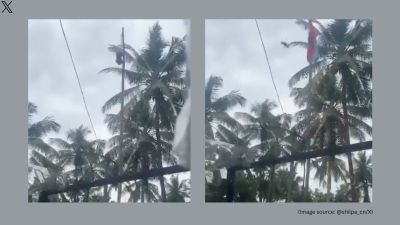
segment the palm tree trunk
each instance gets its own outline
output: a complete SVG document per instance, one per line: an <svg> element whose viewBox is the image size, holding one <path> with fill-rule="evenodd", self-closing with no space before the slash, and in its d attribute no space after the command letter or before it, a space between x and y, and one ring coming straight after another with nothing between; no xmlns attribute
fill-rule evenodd
<svg viewBox="0 0 400 225"><path fill-rule="evenodd" d="M212 173L213 173L213 177L212 182L216 184L218 184L221 180L222 179L221 176L220 170L213 170Z"/></svg>
<svg viewBox="0 0 400 225"><path fill-rule="evenodd" d="M363 186L364 198L364 202L370 202L369 191L367 182L366 184L365 182Z"/></svg>
<svg viewBox="0 0 400 225"><path fill-rule="evenodd" d="M347 157L349 170L350 181L351 193L351 197L353 202L357 202L357 192L355 186L354 171L352 157L352 153L346 153ZM349 144L351 143L349 142L348 142Z"/></svg>
<svg viewBox="0 0 400 225"><path fill-rule="evenodd" d="M121 202L122 192L122 185L123 184L119 183L117 189L117 202L120 203Z"/></svg>
<svg viewBox="0 0 400 225"><path fill-rule="evenodd" d="M268 199L269 197L268 201L271 202L273 201L274 195L274 177L275 169L275 165L272 165L271 168L270 179L269 192Z"/></svg>
<svg viewBox="0 0 400 225"><path fill-rule="evenodd" d="M103 188L103 201L108 201L109 200L108 191L108 185L104 185Z"/></svg>
<svg viewBox="0 0 400 225"><path fill-rule="evenodd" d="M124 28L122 28L121 39L123 51L122 58L122 67L121 86L121 93L125 92L124 91L125 68L125 49L124 32ZM121 109L120 114L121 112L120 119L120 139L119 137L120 145L120 154L122 154L122 145L123 139L122 141L123 123L124 115L123 111L124 103L124 99L122 96L121 101ZM121 202L122 190L122 183L119 183L118 185L117 196L117 202L119 203ZM122 160L120 160L118 164L118 168L119 176L122 172Z"/></svg>
<svg viewBox="0 0 400 225"><path fill-rule="evenodd" d="M311 159L307 159L306 161L307 167L306 175L305 190L306 195L308 196L309 192L309 182L310 178L311 164Z"/></svg>
<svg viewBox="0 0 400 225"><path fill-rule="evenodd" d="M144 198L145 200L144 194L145 196L145 189L143 183L140 188L141 188L140 197L141 195L141 203L144 203ZM143 181L144 183L144 180Z"/></svg>
<svg viewBox="0 0 400 225"><path fill-rule="evenodd" d="M306 183L305 185L307 173L306 172L306 161L304 161L303 165L304 163L303 170L303 182L302 187L303 193L305 193L305 189Z"/></svg>
<svg viewBox="0 0 400 225"><path fill-rule="evenodd" d="M88 187L86 190L85 188L84 200L82 201L87 202L89 201L90 190Z"/></svg>
<svg viewBox="0 0 400 225"><path fill-rule="evenodd" d="M261 182L263 181L264 177L264 172L262 169L259 174L258 181L258 194L259 202L263 202L263 198L261 194L262 190L261 189Z"/></svg>
<svg viewBox="0 0 400 225"><path fill-rule="evenodd" d="M352 157L352 153L346 153L347 156L349 171L350 180L351 192L352 201L355 202L357 201L357 197L355 185L354 175L354 171ZM347 110L347 106L345 106L346 104L343 105L344 112L345 130L346 128L345 135L345 142L348 146L350 144L349 127Z"/></svg>
<svg viewBox="0 0 400 225"><path fill-rule="evenodd" d="M160 176L159 178L161 191L162 202L166 202L166 192L165 183L164 176ZM162 166L159 167L162 168Z"/></svg>
<svg viewBox="0 0 400 225"><path fill-rule="evenodd" d="M226 168L227 170L227 192L226 201L229 202L234 202L235 200L235 186L236 170L231 167L230 168Z"/></svg>
<svg viewBox="0 0 400 225"><path fill-rule="evenodd" d="M71 201L67 199L64 193L60 193L60 195L63 203L64 202L69 202Z"/></svg>
<svg viewBox="0 0 400 225"><path fill-rule="evenodd" d="M332 163L333 161L331 157L329 157L329 159L327 163L327 170L328 174L327 175L327 191L326 202L330 202L331 190L331 183L332 167L333 166Z"/></svg>
<svg viewBox="0 0 400 225"><path fill-rule="evenodd" d="M327 202L330 202L331 198L331 180L333 172L334 161L335 159L335 155L332 154L328 156L327 169L327 194L326 198ZM334 123L334 121L330 120L328 120L327 131L326 131L328 136L326 141L329 148L330 149L334 149L334 148L336 145L336 133L334 129L335 128Z"/></svg>
<svg viewBox="0 0 400 225"><path fill-rule="evenodd" d="M147 178L145 179L144 180L145 192L146 198L146 202L149 203L151 202L150 197L149 183Z"/></svg>
<svg viewBox="0 0 400 225"><path fill-rule="evenodd" d="M348 145L350 144L350 139L349 128L350 130L349 123L348 113L347 104L347 88L346 84L343 80L343 77L342 80L342 89L341 98L343 109L344 124L345 130L345 144ZM357 194L355 186L354 172L352 158L352 154L350 153L346 153L347 157L349 170L350 181L351 193L351 197L353 202L357 202Z"/></svg>
<svg viewBox="0 0 400 225"><path fill-rule="evenodd" d="M79 178L79 173L80 169L79 169L80 167L79 166L75 164L75 169L74 173L75 179L75 184L78 184ZM74 202L78 202L79 200L78 195L78 191L74 192L74 198L73 196Z"/></svg>
<svg viewBox="0 0 400 225"><path fill-rule="evenodd" d="M303 196L307 196L308 199L309 190L309 186L310 170L311 166L310 161L310 159L306 159L305 166L307 169L305 176L302 178L305 178L305 182ZM308 98L307 109L309 114L311 114L310 104L311 102L311 90L312 74L312 70L310 67L308 79L308 84L310 87L310 91L308 94ZM311 64L312 63L308 64L311 65ZM304 184L304 181L303 182Z"/></svg>
<svg viewBox="0 0 400 225"><path fill-rule="evenodd" d="M75 202L79 202L79 199L77 191L75 194L74 192L74 199L73 197L74 201Z"/></svg>
<svg viewBox="0 0 400 225"><path fill-rule="evenodd" d="M156 119L156 134L158 153L157 163L159 168L161 168L163 167L162 162L161 143L160 130L160 116L159 118L160 113L158 109L158 104L157 107L157 111L155 121ZM166 202L166 193L164 177L161 175L159 177L161 192L161 198L162 202Z"/></svg>
<svg viewBox="0 0 400 225"><path fill-rule="evenodd" d="M294 162L290 162L290 177L287 182L288 182L288 187L287 198L287 202L292 202L292 185L293 187L292 182L294 181L295 177L295 173Z"/></svg>

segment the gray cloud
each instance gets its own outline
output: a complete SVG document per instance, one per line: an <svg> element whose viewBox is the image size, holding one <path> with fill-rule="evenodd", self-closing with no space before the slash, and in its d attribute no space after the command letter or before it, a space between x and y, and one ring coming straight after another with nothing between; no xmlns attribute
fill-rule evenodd
<svg viewBox="0 0 400 225"><path fill-rule="evenodd" d="M256 26L254 20L206 20L206 77L212 74L220 76L225 80L221 94L233 90L239 90L244 97L248 100L247 106L241 110L248 111L249 107L256 102L261 102L267 98L277 102L277 98L273 87ZM295 24L293 20L258 20L262 34L283 106L286 112L291 113L295 112L297 108L290 97L290 91L287 83L289 78L300 69L307 65L305 50L294 48L286 48L279 43L282 41L288 41L306 40L307 36L307 32L302 28ZM274 112L281 113L278 107Z"/></svg>

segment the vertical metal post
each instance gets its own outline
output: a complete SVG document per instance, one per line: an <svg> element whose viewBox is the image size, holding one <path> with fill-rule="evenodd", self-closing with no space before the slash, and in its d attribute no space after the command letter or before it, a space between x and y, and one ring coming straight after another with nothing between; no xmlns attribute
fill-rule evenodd
<svg viewBox="0 0 400 225"><path fill-rule="evenodd" d="M122 64L121 89L121 93L125 92L124 91L125 68L125 51L124 32L124 28L122 27L121 41L122 43ZM120 149L121 155L123 150L122 148L122 144L123 140L122 141L123 125L124 114L123 112L124 100L123 96L121 99L121 103L120 128L120 135L119 139L120 145ZM118 186L117 201L120 202L122 193L122 184L121 182ZM119 160L118 165L118 170L119 174L121 174L122 166L122 160Z"/></svg>
<svg viewBox="0 0 400 225"><path fill-rule="evenodd" d="M48 197L49 197L48 193L45 191L43 191L39 193L38 203L39 202L50 202Z"/></svg>
<svg viewBox="0 0 400 225"><path fill-rule="evenodd" d="M231 167L227 169L227 198L226 196L227 202L233 202L234 200L235 191L234 189L235 181L235 177L236 169Z"/></svg>
<svg viewBox="0 0 400 225"><path fill-rule="evenodd" d="M125 70L125 50L124 33L124 28L122 28L122 33L121 37L122 41L122 74L121 83L121 93L124 92L124 88ZM121 143L119 144L122 144L122 137L123 123L123 119L124 115L123 114L124 98L122 96L121 101L121 113L120 130L120 138ZM122 151L122 147L121 145L121 149Z"/></svg>

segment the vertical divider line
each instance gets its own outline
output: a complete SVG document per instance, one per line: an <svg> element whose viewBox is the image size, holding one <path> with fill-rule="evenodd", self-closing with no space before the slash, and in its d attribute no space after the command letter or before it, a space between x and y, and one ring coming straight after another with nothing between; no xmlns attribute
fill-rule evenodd
<svg viewBox="0 0 400 225"><path fill-rule="evenodd" d="M192 18L190 23L191 25L189 63L191 74L191 121L191 135L190 133L191 141L191 202L198 204L205 203L205 125L204 117L205 109L204 93L205 83L205 18Z"/></svg>

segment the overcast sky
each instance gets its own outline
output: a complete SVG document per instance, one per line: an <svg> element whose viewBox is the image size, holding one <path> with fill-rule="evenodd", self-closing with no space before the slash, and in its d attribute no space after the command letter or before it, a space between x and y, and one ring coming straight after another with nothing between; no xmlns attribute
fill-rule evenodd
<svg viewBox="0 0 400 225"><path fill-rule="evenodd" d="M121 28L125 27L125 42L140 51L145 45L149 29L158 21L163 29L162 33L165 40L170 41L172 36L183 37L186 33L184 20L62 20L64 28L72 52L91 116L93 121L98 138L107 140L111 135L103 121L105 117L101 110L104 103L111 97L120 91L121 80L120 76L111 73L105 74L98 74L101 70L108 67L117 66L114 55L107 50L109 44L121 44ZM58 20L29 20L29 61L28 72L29 92L28 100L38 106L38 114L33 117L33 122L42 119L49 114L62 126L58 134L51 133L48 137L65 137L66 130L78 128L81 124L91 129L74 72ZM95 135L91 134L87 137L92 141Z"/></svg>
<svg viewBox="0 0 400 225"><path fill-rule="evenodd" d="M267 66L266 61L256 26L254 20L206 20L206 78L212 74L223 78L223 87L220 93L225 94L233 90L239 90L242 95L248 100L245 109L235 108L234 111L239 109L246 111L250 106L256 102L262 102L267 98L278 103L277 99ZM305 41L307 38L307 32L301 27L295 24L293 20L258 20L260 28L269 58L272 69L283 107L286 113L293 113L297 110L290 96L290 91L288 85L289 78L299 70L307 65L306 54L305 50L298 48L286 48L279 43L282 41ZM281 113L280 108L276 108L275 113Z"/></svg>
<svg viewBox="0 0 400 225"><path fill-rule="evenodd" d="M255 20L206 20L206 81L210 75L216 75L223 78L223 86L219 92L219 96L225 95L233 90L237 90L248 100L245 107L236 107L229 112L233 113L238 111L249 112L252 104L262 102L267 98L278 104L277 97L270 76ZM258 20L259 25L269 59L276 84L285 113L293 114L299 110L290 96L290 90L288 84L290 77L309 64L306 59L306 49L298 47L286 48L280 42L303 41L307 41L308 35L308 31L295 23L295 20ZM317 181L311 183L311 188L325 189L319 186ZM279 105L273 112L276 114L282 113ZM297 83L297 87L303 87L306 81ZM330 20L319 20L325 24ZM298 173L302 174L299 166ZM312 170L311 177L315 176Z"/></svg>

